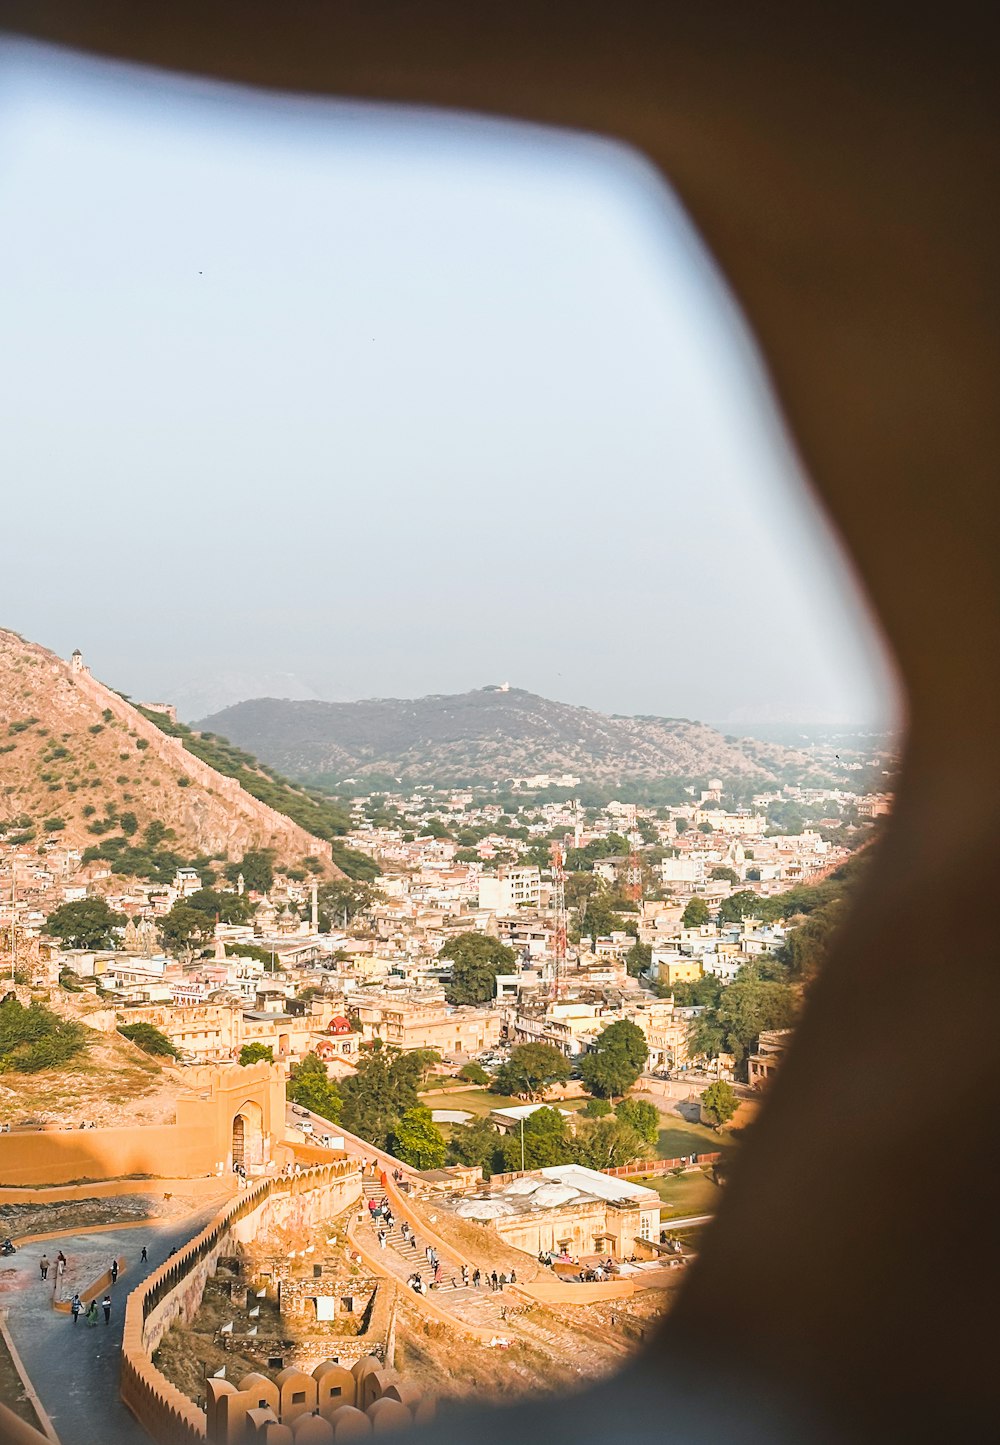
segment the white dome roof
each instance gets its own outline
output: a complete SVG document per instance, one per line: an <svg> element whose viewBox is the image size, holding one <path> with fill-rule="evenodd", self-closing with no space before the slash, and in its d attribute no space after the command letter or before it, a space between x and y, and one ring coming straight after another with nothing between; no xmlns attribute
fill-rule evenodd
<svg viewBox="0 0 1000 1445"><path fill-rule="evenodd" d="M513 1206L500 1199L473 1199L461 1202L456 1209L456 1214L462 1217L480 1220L487 1220L510 1215L514 1213Z"/></svg>
<svg viewBox="0 0 1000 1445"><path fill-rule="evenodd" d="M543 1181L531 1178L523 1178L512 1181L504 1191L505 1195L520 1196L531 1194L543 1186Z"/></svg>
<svg viewBox="0 0 1000 1445"><path fill-rule="evenodd" d="M532 1203L545 1208L555 1207L568 1202L579 1195L579 1191L567 1185L557 1184L544 1184L533 1193Z"/></svg>

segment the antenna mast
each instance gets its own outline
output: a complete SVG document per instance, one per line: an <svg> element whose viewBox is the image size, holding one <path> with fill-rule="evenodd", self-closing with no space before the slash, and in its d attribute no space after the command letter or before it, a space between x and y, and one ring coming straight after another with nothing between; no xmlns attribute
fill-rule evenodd
<svg viewBox="0 0 1000 1445"><path fill-rule="evenodd" d="M564 854L562 845L554 841L550 846L550 853L552 880L552 906L554 918L554 935L553 944L554 968L552 996L557 999L562 992L566 959L567 929L565 894L565 877Z"/></svg>
<svg viewBox="0 0 1000 1445"><path fill-rule="evenodd" d="M641 838L636 830L629 834L630 850L627 861L625 873L625 896L641 908L643 893L641 864L638 851Z"/></svg>

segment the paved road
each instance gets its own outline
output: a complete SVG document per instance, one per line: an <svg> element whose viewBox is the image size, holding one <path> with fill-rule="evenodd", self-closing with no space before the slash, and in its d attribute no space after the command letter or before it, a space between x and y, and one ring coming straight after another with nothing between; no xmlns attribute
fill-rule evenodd
<svg viewBox="0 0 1000 1445"><path fill-rule="evenodd" d="M0 1305L8 1310L8 1326L27 1371L63 1445L97 1445L112 1439L116 1445L149 1445L149 1437L119 1399L120 1354L125 1300L129 1292L174 1249L196 1234L217 1210L217 1202L179 1220L99 1233L63 1236L23 1246L12 1258L0 1260ZM45 1284L40 1280L39 1261L44 1253L52 1261L60 1247L68 1258L63 1297L87 1286L109 1266L112 1257L125 1257L126 1269L112 1289L113 1309L110 1325L89 1326L53 1309L53 1271ZM143 1244L149 1252L148 1265L139 1264Z"/></svg>

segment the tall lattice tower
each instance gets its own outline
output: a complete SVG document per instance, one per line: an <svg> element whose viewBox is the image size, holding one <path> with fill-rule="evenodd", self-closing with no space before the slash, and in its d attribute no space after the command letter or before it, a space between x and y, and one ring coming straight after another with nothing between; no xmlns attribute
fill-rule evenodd
<svg viewBox="0 0 1000 1445"><path fill-rule="evenodd" d="M567 930L565 895L565 863L562 845L554 841L550 846L550 859L552 879L552 906L554 918L554 936L553 943L554 965L552 992L553 998L558 998L563 987L566 958Z"/></svg>
<svg viewBox="0 0 1000 1445"><path fill-rule="evenodd" d="M641 864L638 851L640 842L640 835L635 831L629 834L630 849L625 870L625 895L638 906L641 906L643 893Z"/></svg>

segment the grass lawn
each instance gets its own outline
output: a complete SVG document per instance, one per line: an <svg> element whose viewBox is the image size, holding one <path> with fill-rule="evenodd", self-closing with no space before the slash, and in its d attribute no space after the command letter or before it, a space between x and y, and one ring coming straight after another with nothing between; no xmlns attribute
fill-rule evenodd
<svg viewBox="0 0 1000 1445"><path fill-rule="evenodd" d="M634 1180L656 1190L664 1204L661 1211L661 1223L668 1223L670 1218L714 1212L718 1205L721 1191L704 1172L698 1170L675 1177L670 1175L646 1177Z"/></svg>
<svg viewBox="0 0 1000 1445"><path fill-rule="evenodd" d="M681 1115L671 1114L667 1116L661 1115L661 1122L664 1117L669 1121L659 1130L656 1148L656 1157L663 1159L677 1158L695 1153L725 1152L729 1145L728 1140L703 1124L686 1121Z"/></svg>
<svg viewBox="0 0 1000 1445"><path fill-rule="evenodd" d="M487 1116L493 1109L513 1106L524 1102L508 1096L491 1093L487 1089L471 1087L469 1089L442 1096L435 1091L426 1091L420 1094L420 1102L433 1109L463 1110L479 1116Z"/></svg>

